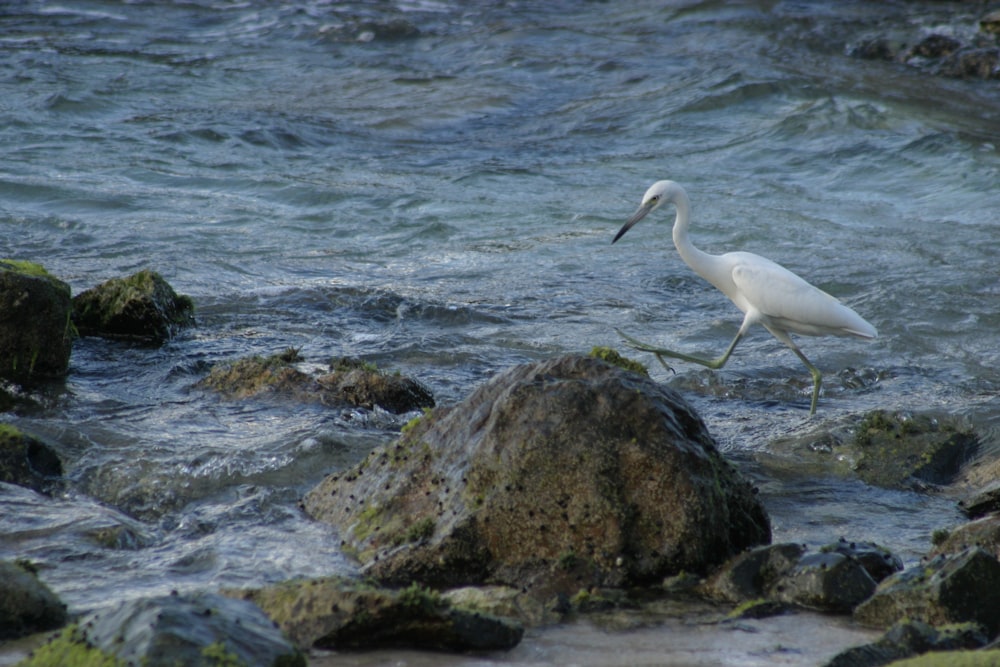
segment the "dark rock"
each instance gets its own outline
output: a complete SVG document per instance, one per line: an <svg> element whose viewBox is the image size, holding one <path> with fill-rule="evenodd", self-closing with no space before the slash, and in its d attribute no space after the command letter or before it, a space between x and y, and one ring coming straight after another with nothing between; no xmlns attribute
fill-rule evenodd
<svg viewBox="0 0 1000 667"><path fill-rule="evenodd" d="M651 583L681 571L703 572L733 554L770 539L769 519L751 487L718 452L702 421L676 393L645 378L589 357L570 356L519 366L493 378L458 406L438 409L409 426L397 442L375 450L354 469L327 477L303 499L307 513L338 528L346 551L355 555L374 578L403 585L416 581L442 588L482 583L527 587L541 597L595 587Z"/></svg>
<svg viewBox="0 0 1000 667"><path fill-rule="evenodd" d="M978 447L979 439L974 433L960 425L928 414L889 413L880 410L868 413L858 427L854 443L857 458L854 468L860 478L869 484L889 488L907 488L919 483L948 484L958 472L962 463L969 459Z"/></svg>
<svg viewBox="0 0 1000 667"><path fill-rule="evenodd" d="M28 262L0 259L0 367L0 377L24 385L40 380L64 377L68 370L73 340L77 336L70 317L71 310L70 287L46 272L41 266Z"/></svg>
<svg viewBox="0 0 1000 667"><path fill-rule="evenodd" d="M126 278L114 278L79 294L73 300L73 320L82 335L135 340L159 345L166 341L180 328L193 325L193 302L189 297L178 295L168 283L156 272L144 270Z"/></svg>
<svg viewBox="0 0 1000 667"><path fill-rule="evenodd" d="M992 639L1000 629L1000 564L994 556L979 548L973 547L953 555L943 555L888 577L878 587L873 596L855 609L855 618L863 623L879 627L888 627L905 618L922 621L934 625L971 622L980 623Z"/></svg>
<svg viewBox="0 0 1000 667"><path fill-rule="evenodd" d="M62 627L67 621L66 607L52 591L38 579L33 569L25 564L0 561L0 640L12 639Z"/></svg>
<svg viewBox="0 0 1000 667"><path fill-rule="evenodd" d="M104 655L104 661L85 664L111 664L110 658L148 667L251 665L283 667L305 667L306 659L281 633L261 610L250 602L228 598L217 594L202 593L190 595L174 595L125 601L108 611L91 614L34 653L25 665L61 664L51 661L52 656L71 655L71 651L95 650Z"/></svg>
<svg viewBox="0 0 1000 667"><path fill-rule="evenodd" d="M30 488L40 493L50 493L60 487L63 470L61 461L56 453L46 444L12 426L0 423L0 481Z"/></svg>
<svg viewBox="0 0 1000 667"><path fill-rule="evenodd" d="M968 78L991 79L1000 78L1000 49L992 47L984 47L982 48L967 48L956 52L950 56L941 64L940 73L946 76L958 78Z"/></svg>
<svg viewBox="0 0 1000 667"><path fill-rule="evenodd" d="M400 414L416 409L433 407L435 403L431 392L419 383L409 378L396 374L386 374L369 365L356 360L338 359L331 363L331 372L316 379L322 387L347 403L372 410L376 405L392 413Z"/></svg>
<svg viewBox="0 0 1000 667"><path fill-rule="evenodd" d="M820 551L826 553L837 553L855 559L868 573L876 583L897 572L902 571L904 567L901 559L885 548L870 542L854 542L841 538L838 542L822 547Z"/></svg>
<svg viewBox="0 0 1000 667"><path fill-rule="evenodd" d="M290 397L295 400L319 402L328 405L345 403L372 410L376 406L396 414L435 406L432 393L415 380L396 374L385 374L372 365L354 360L335 360L331 367L332 372L314 378L294 366L303 359L294 348L281 353L267 357L254 356L214 366L207 377L200 381L197 386L219 392L228 398L245 398L266 393Z"/></svg>
<svg viewBox="0 0 1000 667"><path fill-rule="evenodd" d="M848 612L865 600L875 591L876 583L858 561L842 554L829 552L804 555L796 564L770 591L771 597L779 601L807 608L835 612Z"/></svg>
<svg viewBox="0 0 1000 667"><path fill-rule="evenodd" d="M981 490L969 498L959 502L960 509L971 519L976 519L994 512L1000 512L1000 484L994 484L988 488Z"/></svg>
<svg viewBox="0 0 1000 667"><path fill-rule="evenodd" d="M926 653L930 651L950 651L980 648L986 644L987 639L980 626L973 623L962 623L939 627L935 627L919 621L904 620L896 624L874 643L848 649L840 653L829 661L824 667L879 667L901 659ZM942 656L943 663L952 664L947 656Z"/></svg>
<svg viewBox="0 0 1000 667"><path fill-rule="evenodd" d="M919 42L910 52L911 56L930 58L939 58L950 55L959 49L963 45L960 41L950 36L938 34L931 34Z"/></svg>
<svg viewBox="0 0 1000 667"><path fill-rule="evenodd" d="M713 599L731 602L743 602L764 597L792 570L806 551L805 546L797 543L782 543L749 550L732 558L701 585L699 589L701 593Z"/></svg>
<svg viewBox="0 0 1000 667"><path fill-rule="evenodd" d="M861 42L851 50L851 55L864 59L871 60L895 60L902 47L900 43L883 36L867 39Z"/></svg>
<svg viewBox="0 0 1000 667"><path fill-rule="evenodd" d="M289 581L262 589L227 592L258 604L300 648L353 649L410 648L458 651L477 650L506 650L518 645L524 629L515 622L486 614L454 607L438 594L415 585L403 590L380 589L342 578Z"/></svg>

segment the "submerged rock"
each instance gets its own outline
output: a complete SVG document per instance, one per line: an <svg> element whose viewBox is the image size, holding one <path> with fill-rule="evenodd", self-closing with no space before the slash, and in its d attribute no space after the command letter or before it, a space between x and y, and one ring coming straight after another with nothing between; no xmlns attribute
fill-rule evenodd
<svg viewBox="0 0 1000 667"><path fill-rule="evenodd" d="M179 328L192 325L194 305L190 297L179 295L156 271L144 270L125 278L114 278L79 294L73 300L73 320L82 335L135 340L158 345L169 339Z"/></svg>
<svg viewBox="0 0 1000 667"><path fill-rule="evenodd" d="M50 275L42 266L29 262L10 260L0 260L0 365L0 377L22 385L40 380L64 377L68 370L72 346L76 333L71 320L71 294L69 285Z"/></svg>
<svg viewBox="0 0 1000 667"><path fill-rule="evenodd" d="M387 411L398 414L417 409L434 407L435 403L431 392L418 382L398 374L389 374L383 373L373 366L354 359L341 358L333 360L330 373L321 376L316 380L326 392L330 392L340 400L367 409L372 409L377 405Z"/></svg>
<svg viewBox="0 0 1000 667"><path fill-rule="evenodd" d="M330 366L330 372L314 377L298 369L295 364L303 361L297 350L290 348L283 352L269 357L254 356L216 365L196 386L216 391L229 398L244 398L268 393L285 396L302 401L315 401L327 405L348 404L369 409L377 407L396 414L435 406L431 392L415 380L396 374L385 374L372 365L355 360L335 359Z"/></svg>
<svg viewBox="0 0 1000 667"><path fill-rule="evenodd" d="M0 561L0 640L12 639L62 627L67 621L66 607L48 587L38 579L34 569L25 564Z"/></svg>
<svg viewBox="0 0 1000 667"><path fill-rule="evenodd" d="M350 649L411 648L457 651L478 650L506 650L518 645L524 629L513 621L456 607L436 593L414 585L402 590L383 589L340 578L294 580L256 590L228 591L229 595L252 601L262 608L300 648Z"/></svg>
<svg viewBox="0 0 1000 667"><path fill-rule="evenodd" d="M0 481L30 488L40 493L50 493L60 486L63 473L62 463L58 456L48 445L10 425L0 423Z"/></svg>
<svg viewBox="0 0 1000 667"><path fill-rule="evenodd" d="M285 667L305 667L306 659L281 633L261 610L250 602L208 593L173 595L132 600L121 603L110 610L89 615L36 651L23 665L100 664L124 664L151 667L242 665ZM90 658L90 662L70 662L71 657Z"/></svg>
<svg viewBox="0 0 1000 667"><path fill-rule="evenodd" d="M1000 564L994 556L977 547L972 547L957 554L940 556L891 576L880 584L873 596L859 606L855 611L855 618L864 623L879 627L887 627L904 618L923 621L933 625L970 622L979 623L984 627L988 637L995 637L1000 629Z"/></svg>
<svg viewBox="0 0 1000 667"><path fill-rule="evenodd" d="M436 410L408 427L398 441L374 451L352 470L329 476L303 498L305 511L339 530L346 552L354 554L371 577L404 585L416 580L440 588L485 583L524 587L541 597L597 586L642 585L682 571L704 572L734 553L770 539L769 519L750 485L718 452L702 421L676 393L645 378L590 357L568 356L516 367L493 378L458 406Z"/></svg>
<svg viewBox="0 0 1000 667"><path fill-rule="evenodd" d="M849 612L874 592L877 581L902 568L899 559L876 545L842 541L822 548L818 553L808 552L803 545L788 543L759 547L734 557L699 586L699 592L713 599L741 603L757 600L766 600L794 606L833 612Z"/></svg>

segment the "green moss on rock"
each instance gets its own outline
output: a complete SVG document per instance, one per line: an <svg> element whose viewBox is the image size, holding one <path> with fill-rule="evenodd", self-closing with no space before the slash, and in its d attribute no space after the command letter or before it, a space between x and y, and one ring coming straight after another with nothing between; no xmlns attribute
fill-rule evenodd
<svg viewBox="0 0 1000 667"><path fill-rule="evenodd" d="M592 348L589 356L596 358L629 371L637 373L644 376L649 376L648 370L646 366L638 362L623 356L611 347L596 346Z"/></svg>
<svg viewBox="0 0 1000 667"><path fill-rule="evenodd" d="M76 296L73 300L73 318L81 334L114 338L132 339L158 344L166 341L180 328L193 324L194 303L190 297L177 294L169 284L155 271L145 270L124 278L113 278Z"/></svg>
<svg viewBox="0 0 1000 667"><path fill-rule="evenodd" d="M67 284L53 277L42 266L29 262L8 259L0 261L0 320L0 376L20 384L26 384L38 380L61 377L67 373L73 340L77 333L71 321L70 289Z"/></svg>

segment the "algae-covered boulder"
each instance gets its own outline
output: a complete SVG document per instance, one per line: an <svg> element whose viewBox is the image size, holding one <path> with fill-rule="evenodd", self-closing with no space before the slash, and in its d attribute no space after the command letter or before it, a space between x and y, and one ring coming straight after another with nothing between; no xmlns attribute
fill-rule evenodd
<svg viewBox="0 0 1000 667"><path fill-rule="evenodd" d="M933 625L952 623L973 622L981 624L990 638L995 637L1000 629L1000 564L994 556L977 547L971 547L957 554L942 555L891 576L880 583L874 595L855 609L855 618L864 623L880 627L887 627L904 618L920 620Z"/></svg>
<svg viewBox="0 0 1000 667"><path fill-rule="evenodd" d="M880 667L901 659L938 651L938 664L951 666L959 664L952 653L942 653L966 649L975 649L986 645L987 639L980 626L974 623L956 623L938 627L920 621L904 620L894 625L876 642L848 649L834 656L824 667Z"/></svg>
<svg viewBox="0 0 1000 667"><path fill-rule="evenodd" d="M371 364L349 359L334 359L328 372L315 376L298 369L296 365L304 360L296 349L291 348L269 357L253 356L215 365L197 387L214 390L228 398L240 399L265 394L284 396L301 401L315 401L327 405L348 404L369 409L376 407L397 414L435 406L431 392L418 382L402 375L384 373Z"/></svg>
<svg viewBox="0 0 1000 667"><path fill-rule="evenodd" d="M304 498L303 506L311 516L337 527L346 551L355 555L374 578L403 585L416 581L442 588L485 582L533 589L541 596L576 593L581 587L642 585L682 571L704 572L736 552L770 540L769 520L751 485L719 453L703 422L678 394L648 379L594 358L574 355L515 367L491 379L458 406L437 409L407 428L399 440L376 450L353 469L327 477Z"/></svg>
<svg viewBox="0 0 1000 667"><path fill-rule="evenodd" d="M67 621L66 607L52 591L38 579L33 568L25 564L0 561L0 640L11 639L62 627Z"/></svg>
<svg viewBox="0 0 1000 667"><path fill-rule="evenodd" d="M281 633L264 613L252 603L209 593L188 594L135 599L123 602L109 610L91 614L65 630L48 644L38 649L23 665L30 667L71 664L116 665L141 665L148 667L243 665L285 667L306 667L306 659ZM72 662L85 657L88 662Z"/></svg>
<svg viewBox="0 0 1000 667"><path fill-rule="evenodd" d="M459 651L476 650L506 650L518 645L524 629L513 621L454 606L435 592L414 585L402 590L382 589L339 577L307 580L294 580L260 589L226 592L236 597L253 601L301 648L353 649L412 648Z"/></svg>
<svg viewBox="0 0 1000 667"><path fill-rule="evenodd" d="M0 377L21 384L29 384L34 381L62 377L67 373L73 341L76 333L71 320L71 293L68 285L47 273L41 266L29 262L10 260L0 260Z"/></svg>
<svg viewBox="0 0 1000 667"><path fill-rule="evenodd" d="M63 471L61 462L58 456L48 445L10 425L0 423L0 481L30 488L41 493L48 493L59 486Z"/></svg>
<svg viewBox="0 0 1000 667"><path fill-rule="evenodd" d="M858 427L854 443L856 462L854 468L860 478L869 484L890 488L909 487L915 482L947 485L958 472L960 466L972 456L978 446L978 438L970 429L943 417L939 418L929 414L890 413L883 411L875 411L868 414Z"/></svg>
<svg viewBox="0 0 1000 667"><path fill-rule="evenodd" d="M144 270L125 278L114 278L81 293L73 298L73 319L81 335L134 340L158 345L166 341L180 328L193 324L193 302L189 297L177 294L169 284L155 271Z"/></svg>

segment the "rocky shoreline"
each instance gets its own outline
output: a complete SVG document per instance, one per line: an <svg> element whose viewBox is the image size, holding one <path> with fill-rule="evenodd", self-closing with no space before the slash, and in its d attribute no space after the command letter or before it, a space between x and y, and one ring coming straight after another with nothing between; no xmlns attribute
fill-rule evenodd
<svg viewBox="0 0 1000 667"><path fill-rule="evenodd" d="M154 666L184 655L185 664L304 665L311 650L366 650L399 646L451 651L504 651L518 644L526 630L580 616L675 601L717 605L727 618L765 618L806 609L851 616L862 625L886 630L881 640L838 654L829 665L879 665L929 652L961 650L986 664L1000 656L1000 506L995 479L998 461L976 460L977 434L939 417L872 412L859 418L837 444L857 478L885 488L930 489L962 480L979 490L962 502L971 522L938 534L924 561L906 570L897 556L877 544L841 540L813 551L799 544L771 544L770 520L751 483L720 454L703 421L677 393L650 380L636 363L602 349L517 366L495 376L456 405L434 407L433 396L420 383L355 360L333 360L327 373L304 372L296 350L220 364L195 385L226 400L255 400L263 393L304 401L423 413L353 468L331 474L302 498L302 511L340 536L342 549L360 563L362 577L294 580L271 586L129 600L97 613L75 618L26 563L1 563L0 631L4 640L64 628L24 664L88 664L98 655L116 665L135 659ZM126 284L129 299L86 297L89 322L115 322L109 337L128 335L152 345L194 321L192 301L178 295L153 272L105 283L119 295ZM65 486L60 458L43 441L5 425L0 433L0 480L48 494ZM62 310L52 316L51 306L25 309L46 315L29 328L62 343L81 319L64 289L40 267L0 262L5 285L42 280L52 284ZM9 381L31 383L35 370L47 380L69 365L59 361L24 372L22 344L0 348ZM12 340L24 324L0 332L0 340ZM48 300L46 290L10 288ZM98 303L114 310L118 318L97 313ZM78 331L100 335L101 328L87 324ZM123 312L138 318L127 326L120 323Z"/></svg>

